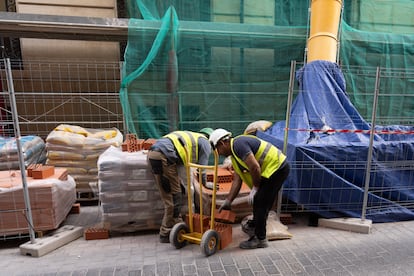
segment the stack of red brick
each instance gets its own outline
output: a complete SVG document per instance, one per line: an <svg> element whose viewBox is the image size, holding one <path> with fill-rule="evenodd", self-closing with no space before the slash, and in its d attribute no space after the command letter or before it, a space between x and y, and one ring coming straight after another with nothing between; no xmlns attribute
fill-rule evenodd
<svg viewBox="0 0 414 276"><path fill-rule="evenodd" d="M232 241L232 225L215 221L213 229L219 234L220 240L220 249L223 249L229 245ZM200 214L193 214L193 232L202 233L206 232L210 228L211 218L208 216L204 216L201 220ZM189 225L188 214L186 217L186 221L187 225ZM201 225L202 222L202 227Z"/></svg>
<svg viewBox="0 0 414 276"><path fill-rule="evenodd" d="M134 134L127 134L125 140L122 145L122 151L133 152L139 151L142 150L147 150L155 143L156 139L151 138L145 139L138 139L136 135Z"/></svg>
<svg viewBox="0 0 414 276"><path fill-rule="evenodd" d="M32 177L34 179L44 179L48 177L53 176L55 173L55 167L53 166L48 166L41 164L31 164L33 165L29 165L27 169L27 175L28 177Z"/></svg>
<svg viewBox="0 0 414 276"><path fill-rule="evenodd" d="M231 183L233 180L233 172L230 171L230 170L223 168L218 168L217 177L217 183ZM207 172L207 181L209 182L213 182L214 178L213 172L209 172L208 174Z"/></svg>
<svg viewBox="0 0 414 276"><path fill-rule="evenodd" d="M216 193L216 203L217 207L223 202L228 195L230 191L234 175L234 172L226 168L218 168L217 175L217 179L218 189ZM244 183L243 183L239 193L232 205L232 210L236 217L235 222L241 221L244 217L252 212L252 208L247 202L247 200L241 200L245 197L250 193L250 188ZM202 191L200 191L200 185L194 185L196 198L202 195L202 199L204 214L210 215L211 206L212 202L212 195L213 191L204 187L201 187ZM211 170L206 172L207 177L207 181L213 181L214 176L214 172ZM198 180L198 176L196 179Z"/></svg>

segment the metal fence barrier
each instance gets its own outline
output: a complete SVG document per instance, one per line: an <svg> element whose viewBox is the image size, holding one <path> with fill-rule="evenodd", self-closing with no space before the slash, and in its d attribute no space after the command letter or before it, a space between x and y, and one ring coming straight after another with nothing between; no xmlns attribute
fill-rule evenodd
<svg viewBox="0 0 414 276"><path fill-rule="evenodd" d="M22 61L13 61L9 63L14 87L14 94L20 131L19 135L36 135L45 139L50 131L59 124L70 124L93 128L108 128L115 127L125 133L123 114L119 98L120 72L120 63L75 63ZM365 193L374 193L378 195L397 194L392 200L396 203L410 210L414 210L414 202L398 195L403 190L414 192L413 182L401 183L393 187L380 187L370 188L368 178L375 179L377 171L383 170L408 172L414 180L414 162L407 151L406 159L392 161L372 167L370 163L371 156L362 162L324 163L325 167L341 167L344 172L357 169L366 172L367 185L363 188ZM366 94L367 102L372 103L372 117L368 120L373 126L377 123L399 124L410 125L414 120L409 111L407 116L400 116L393 118L375 116L379 107L375 104L382 98L390 97L390 93L380 85L381 80L392 78L401 78L414 84L414 74L407 74L406 70L377 68L370 71L378 84L375 91L360 91ZM12 110L12 102L10 98L10 87L8 83L6 71L8 65L4 59L1 63L0 76L0 137L16 137L16 132ZM316 212L321 209L325 208L324 204L308 206L299 204L283 199L281 203L281 211L293 213L302 212ZM363 208L362 219L374 208L385 209L390 206L371 206L365 198L358 201L341 204L340 208ZM318 175L320 169L305 162L296 161L291 164L293 170L309 170ZM315 194L328 194L332 192L329 188L322 189L315 186ZM299 92L296 85L292 85L289 91L291 100ZM405 101L414 101L414 95L401 94ZM351 68L350 70L366 75L364 68ZM389 145L389 150L392 155L392 145ZM295 67L290 74L294 74L297 68ZM372 156L372 143L369 148ZM294 129L292 131L311 131ZM394 98L400 96L393 94Z"/></svg>

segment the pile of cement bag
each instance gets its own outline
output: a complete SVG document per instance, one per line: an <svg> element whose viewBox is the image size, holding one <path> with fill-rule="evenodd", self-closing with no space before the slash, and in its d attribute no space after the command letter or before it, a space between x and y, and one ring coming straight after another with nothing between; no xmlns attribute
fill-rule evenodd
<svg viewBox="0 0 414 276"><path fill-rule="evenodd" d="M123 137L119 130L115 128L107 129L91 129L73 125L61 124L51 131L46 139L47 159L46 164L58 167L63 167L67 168L69 174L75 179L77 192L90 192L97 193L97 174L98 176L97 162L100 155L111 146L121 147L123 141Z"/></svg>
<svg viewBox="0 0 414 276"><path fill-rule="evenodd" d="M103 223L110 231L121 232L133 232L141 230L154 230L159 229L162 220L164 209L152 172L148 165L146 151L128 152L123 152L120 148L114 147L110 147L100 156L98 162L99 194L99 198L101 202Z"/></svg>

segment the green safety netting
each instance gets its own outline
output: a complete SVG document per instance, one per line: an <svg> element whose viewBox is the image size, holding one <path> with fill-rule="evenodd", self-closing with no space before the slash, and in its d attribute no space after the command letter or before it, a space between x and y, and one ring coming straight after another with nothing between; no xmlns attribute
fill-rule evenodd
<svg viewBox="0 0 414 276"><path fill-rule="evenodd" d="M157 138L173 130L198 130L204 127L225 128L236 134L241 133L250 122L258 120L278 121L285 119L292 60L296 61L299 68L305 60L306 41L309 33L309 1L231 0L181 0L171 1L138 0L128 1L129 21L128 44L125 53L120 95L128 130L142 138ZM410 94L414 87L412 70L414 63L414 20L413 15L414 1L377 1L373 0L355 1L345 1L340 28L339 63L346 78L347 92L355 106L364 118L370 119L375 83L375 67L384 67L385 76L381 82L381 89L393 95L379 98L379 117L387 123L404 123L404 118L413 117L414 104L413 99L405 99L404 94ZM393 74L391 68L399 68L399 74Z"/></svg>

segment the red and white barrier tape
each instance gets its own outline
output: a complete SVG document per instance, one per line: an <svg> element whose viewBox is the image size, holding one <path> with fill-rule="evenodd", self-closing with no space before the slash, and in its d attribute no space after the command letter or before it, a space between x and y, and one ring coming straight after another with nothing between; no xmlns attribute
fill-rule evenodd
<svg viewBox="0 0 414 276"><path fill-rule="evenodd" d="M292 128L285 128L285 130L303 131L310 132L325 133L329 134L336 133L353 133L370 134L372 130L363 130L337 129L308 129L296 128L298 129ZM410 131L392 130L381 130L379 131L374 131L375 134L414 134L414 130Z"/></svg>

